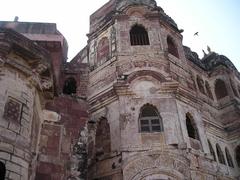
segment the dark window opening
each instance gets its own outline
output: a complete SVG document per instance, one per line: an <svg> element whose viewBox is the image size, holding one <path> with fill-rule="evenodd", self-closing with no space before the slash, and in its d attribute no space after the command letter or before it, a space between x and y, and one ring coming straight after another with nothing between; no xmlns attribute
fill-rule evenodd
<svg viewBox="0 0 240 180"><path fill-rule="evenodd" d="M188 113L186 115L186 124L187 128L188 136L194 139L195 139L199 140L198 131L196 125L193 121L193 120L192 116Z"/></svg>
<svg viewBox="0 0 240 180"><path fill-rule="evenodd" d="M162 121L162 120L158 114L158 113L157 109L153 106L149 105L144 105L141 110L140 117L140 131L143 132L159 132L163 131L163 127L161 123Z"/></svg>
<svg viewBox="0 0 240 180"><path fill-rule="evenodd" d="M229 167L230 167L234 168L233 159L232 161L232 156L231 156L229 151L226 147L225 150L227 160Z"/></svg>
<svg viewBox="0 0 240 180"><path fill-rule="evenodd" d="M216 161L216 157L215 152L209 140L208 141L209 148L210 150L210 154L213 156L214 160L215 161Z"/></svg>
<svg viewBox="0 0 240 180"><path fill-rule="evenodd" d="M137 45L148 45L150 44L149 41L148 33L144 27L140 25L135 25L135 27L134 25L130 31L130 38L131 44L132 46Z"/></svg>
<svg viewBox="0 0 240 180"><path fill-rule="evenodd" d="M213 99L213 97L211 89L209 84L206 80L205 83L205 85L208 97L212 99Z"/></svg>
<svg viewBox="0 0 240 180"><path fill-rule="evenodd" d="M226 164L224 156L222 151L219 145L217 143L216 145L216 149L219 162L220 163L222 164Z"/></svg>
<svg viewBox="0 0 240 180"><path fill-rule="evenodd" d="M179 58L178 50L176 46L171 37L167 37L168 52L174 56L178 58Z"/></svg>
<svg viewBox="0 0 240 180"><path fill-rule="evenodd" d="M68 95L75 94L76 93L76 89L77 87L76 82L74 78L71 77L66 80L65 81L63 89L63 93Z"/></svg>
<svg viewBox="0 0 240 180"><path fill-rule="evenodd" d="M239 144L235 150L236 156L236 161L239 168L240 168L240 146Z"/></svg>
<svg viewBox="0 0 240 180"><path fill-rule="evenodd" d="M0 161L0 180L4 180L5 178L6 171L6 167L4 163Z"/></svg>
<svg viewBox="0 0 240 180"><path fill-rule="evenodd" d="M197 83L199 90L202 94L205 94L204 86L204 82L197 74Z"/></svg>
<svg viewBox="0 0 240 180"><path fill-rule="evenodd" d="M224 81L223 80L217 79L215 83L215 91L216 97L218 100L227 96L228 94L226 86Z"/></svg>

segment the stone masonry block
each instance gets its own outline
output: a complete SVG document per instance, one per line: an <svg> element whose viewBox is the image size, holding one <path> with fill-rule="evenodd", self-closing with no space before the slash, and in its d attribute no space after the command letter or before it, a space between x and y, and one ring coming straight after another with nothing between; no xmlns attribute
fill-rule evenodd
<svg viewBox="0 0 240 180"><path fill-rule="evenodd" d="M24 168L22 168L21 171L21 176L22 174L21 180L29 179L28 178L28 169Z"/></svg>
<svg viewBox="0 0 240 180"><path fill-rule="evenodd" d="M16 133L7 129L0 127L0 136L1 136L5 138L10 140L15 141L16 137Z"/></svg>
<svg viewBox="0 0 240 180"><path fill-rule="evenodd" d="M24 155L24 159L29 162L31 161L32 157L30 153L25 153Z"/></svg>
<svg viewBox="0 0 240 180"><path fill-rule="evenodd" d="M22 150L15 147L14 150L14 155L18 156L19 157L24 157L25 152Z"/></svg>
<svg viewBox="0 0 240 180"><path fill-rule="evenodd" d="M20 145L26 148L29 148L30 139L28 138L22 137L24 136L17 135L16 140L16 144Z"/></svg>
<svg viewBox="0 0 240 180"><path fill-rule="evenodd" d="M0 142L0 151L3 151L11 153L13 152L13 146L14 145L10 144L4 142Z"/></svg>
<svg viewBox="0 0 240 180"><path fill-rule="evenodd" d="M22 118L21 121L21 125L24 127L28 128L29 126L29 121L26 120Z"/></svg>
<svg viewBox="0 0 240 180"><path fill-rule="evenodd" d="M15 122L10 122L9 127L10 130L16 133L19 133L20 129L20 124Z"/></svg>
<svg viewBox="0 0 240 180"><path fill-rule="evenodd" d="M21 176L18 174L11 172L9 174L9 179L16 180L21 180Z"/></svg>
<svg viewBox="0 0 240 180"><path fill-rule="evenodd" d="M55 122L58 122L60 120L61 116L55 112L47 110L43 110L43 114L44 120Z"/></svg>
<svg viewBox="0 0 240 180"><path fill-rule="evenodd" d="M0 158L6 160L10 160L11 155L9 153L3 152L0 151Z"/></svg>
<svg viewBox="0 0 240 180"><path fill-rule="evenodd" d="M29 165L24 159L17 157L13 155L12 154L11 161L22 166L23 167L28 168L29 166Z"/></svg>
<svg viewBox="0 0 240 180"><path fill-rule="evenodd" d="M20 136L21 135L26 138L29 138L30 134L30 132L28 128L22 127L20 132Z"/></svg>
<svg viewBox="0 0 240 180"><path fill-rule="evenodd" d="M21 173L21 166L16 164L9 161L7 161L6 166L6 167L8 170L16 173L19 174Z"/></svg>
<svg viewBox="0 0 240 180"><path fill-rule="evenodd" d="M30 118L29 114L27 114L23 112L22 115L22 119L26 119L24 120L29 121L30 119Z"/></svg>
<svg viewBox="0 0 240 180"><path fill-rule="evenodd" d="M23 106L22 111L26 113L27 115L29 111L29 108L24 105Z"/></svg>
<svg viewBox="0 0 240 180"><path fill-rule="evenodd" d="M3 119L1 119L0 122L0 126L6 128L8 127L9 122L7 120Z"/></svg>
<svg viewBox="0 0 240 180"><path fill-rule="evenodd" d="M30 98L28 94L24 92L23 92L21 96L23 98L27 101L29 102L30 100Z"/></svg>

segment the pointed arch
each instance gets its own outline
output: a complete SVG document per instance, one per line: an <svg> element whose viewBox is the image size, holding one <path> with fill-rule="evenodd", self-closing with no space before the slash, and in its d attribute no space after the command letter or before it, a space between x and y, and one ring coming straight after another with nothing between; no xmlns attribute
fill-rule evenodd
<svg viewBox="0 0 240 180"><path fill-rule="evenodd" d="M148 45L150 44L149 41L148 33L144 26L136 24L136 25L133 26L130 31L130 41L132 46L139 45Z"/></svg>
<svg viewBox="0 0 240 180"><path fill-rule="evenodd" d="M224 164L226 164L225 160L224 155L219 145L220 144L216 144L216 147L217 155L219 163Z"/></svg>
<svg viewBox="0 0 240 180"><path fill-rule="evenodd" d="M97 124L95 143L96 154L96 158L99 158L103 157L111 152L111 144L110 131L110 127L108 122L106 118L102 117L98 123Z"/></svg>
<svg viewBox="0 0 240 180"><path fill-rule="evenodd" d="M215 82L215 92L217 100L221 99L229 95L228 94L227 88L224 81L220 79L217 79Z"/></svg>
<svg viewBox="0 0 240 180"><path fill-rule="evenodd" d="M210 141L208 140L207 139L208 142L210 153L213 157L214 159L214 161L216 161L216 157L215 152Z"/></svg>
<svg viewBox="0 0 240 180"><path fill-rule="evenodd" d="M72 95L70 94L75 94L76 92L77 87L77 83L75 79L76 78L70 77L66 79L64 83L63 90L63 94Z"/></svg>
<svg viewBox="0 0 240 180"><path fill-rule="evenodd" d="M140 132L159 132L163 131L162 119L159 114L157 108L152 105L149 104L145 104L140 110L139 120L140 128Z"/></svg>
<svg viewBox="0 0 240 180"><path fill-rule="evenodd" d="M225 149L226 159L227 157L227 162L229 166L230 167L234 168L234 166L233 162L232 157L227 147Z"/></svg>
<svg viewBox="0 0 240 180"><path fill-rule="evenodd" d="M187 113L186 116L186 125L189 138L190 137L194 139L200 140L199 139L199 137L197 128L196 123L195 123L193 118L191 114L189 113Z"/></svg>
<svg viewBox="0 0 240 180"><path fill-rule="evenodd" d="M172 37L168 36L167 39L168 52L174 56L178 58L179 58L178 50L176 45L173 40Z"/></svg>

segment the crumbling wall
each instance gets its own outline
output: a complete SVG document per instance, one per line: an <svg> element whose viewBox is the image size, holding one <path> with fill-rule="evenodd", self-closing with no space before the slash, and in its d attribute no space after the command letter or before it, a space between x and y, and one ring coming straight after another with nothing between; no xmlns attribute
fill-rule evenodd
<svg viewBox="0 0 240 180"><path fill-rule="evenodd" d="M83 177L83 180L86 175L85 167L86 165L86 151L85 146L86 142L84 137L86 133L85 126L86 122L88 118L87 108L87 104L82 100L75 97L67 96L64 95L60 97L57 97L52 101L46 104L46 109L45 113L44 122L42 126L39 148L40 153L38 158L39 160L38 164L37 169L36 179L46 180L51 179L61 180L70 179Z"/></svg>

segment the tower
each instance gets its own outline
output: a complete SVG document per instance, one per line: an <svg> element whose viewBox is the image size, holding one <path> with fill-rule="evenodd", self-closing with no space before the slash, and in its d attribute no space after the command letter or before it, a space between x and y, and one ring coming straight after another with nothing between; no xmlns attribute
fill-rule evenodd
<svg viewBox="0 0 240 180"><path fill-rule="evenodd" d="M226 56L220 55L208 48L208 53L201 59L188 47L182 44L182 32L174 21L156 4L155 0L111 0L90 16L90 28L87 45L69 62L67 62L67 43L64 37L57 29L55 23L17 22L0 21L0 173L0 180L4 175L7 180L54 180L86 180L172 180L179 179L227 180L240 179L240 74L233 64Z"/></svg>
<svg viewBox="0 0 240 180"><path fill-rule="evenodd" d="M239 100L234 104L223 106L217 97L223 98L229 95L222 87L223 94L218 96L218 88L213 92L218 74L218 68L222 72L228 69L234 69L233 73L226 78L236 79L237 70L228 59L211 52L201 61L196 54L182 44L182 30L178 29L177 24L158 6L154 0L124 0L120 1L110 1L90 16L90 30L88 43L89 51L89 64L90 68L88 88L88 96L90 119L88 125L88 179L129 179L133 180L146 179L204 179L227 178L235 177L239 174L235 168L222 167L223 161L215 162L212 150L209 146L210 138L221 141L221 148L215 142L216 150L219 158L225 156L219 151L224 147L233 149L239 141L236 130L226 131L226 120L223 116L230 112L234 112L233 123L239 128L239 118L238 109L232 106L239 106ZM217 118L222 118L222 127L216 127ZM222 134L227 133L227 136L221 136L222 140L217 137L216 130ZM228 139L233 133L235 137L230 140L235 143L230 143ZM225 64L212 63L217 62L221 61ZM229 99L236 99L235 95ZM223 107L223 111L218 109ZM214 116L215 111L218 115Z"/></svg>

